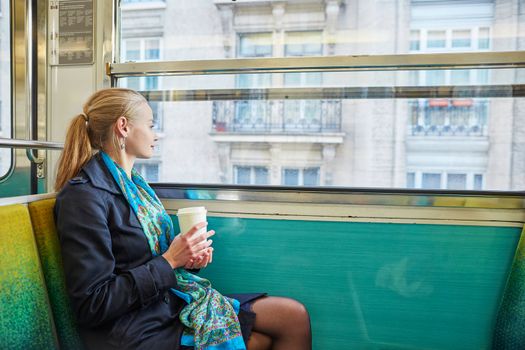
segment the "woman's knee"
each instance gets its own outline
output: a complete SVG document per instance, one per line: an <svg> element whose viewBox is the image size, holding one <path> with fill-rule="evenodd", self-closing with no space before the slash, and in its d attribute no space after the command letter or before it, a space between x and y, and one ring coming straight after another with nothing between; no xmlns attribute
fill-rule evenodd
<svg viewBox="0 0 525 350"><path fill-rule="evenodd" d="M309 314L305 305L294 299L283 297L266 297L255 302L253 308L257 316L256 319L256 324L265 327L269 327L279 332L292 326L304 326L302 328L310 326L310 321ZM291 327L295 329L297 327Z"/></svg>
<svg viewBox="0 0 525 350"><path fill-rule="evenodd" d="M287 316L290 322L296 322L300 324L310 324L310 319L308 311L305 305L298 301L294 299L288 298L284 298L287 300L284 304L284 312Z"/></svg>

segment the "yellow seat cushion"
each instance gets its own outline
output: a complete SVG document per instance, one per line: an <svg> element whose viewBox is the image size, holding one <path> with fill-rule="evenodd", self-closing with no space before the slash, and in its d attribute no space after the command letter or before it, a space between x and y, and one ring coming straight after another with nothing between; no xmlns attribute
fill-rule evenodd
<svg viewBox="0 0 525 350"><path fill-rule="evenodd" d="M78 334L73 314L70 306L66 288L59 243L53 213L55 198L32 202L28 205L39 253L48 290L50 302L54 317L61 349L78 349L82 348L81 342Z"/></svg>
<svg viewBox="0 0 525 350"><path fill-rule="evenodd" d="M2 242L0 257L0 346L3 349L54 349L58 348L52 316L42 271L27 207L23 205L0 206L0 235Z"/></svg>

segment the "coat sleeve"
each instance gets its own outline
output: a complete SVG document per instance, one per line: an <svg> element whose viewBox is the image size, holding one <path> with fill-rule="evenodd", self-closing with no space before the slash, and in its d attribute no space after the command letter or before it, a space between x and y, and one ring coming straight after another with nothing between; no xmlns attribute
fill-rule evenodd
<svg viewBox="0 0 525 350"><path fill-rule="evenodd" d="M170 265L162 256L156 257L144 264L120 274L115 274L115 260L112 250L112 242L108 222L108 193L93 190L86 186L79 185L58 196L55 208L55 214L60 243L67 288L79 324L88 327L95 327L117 318L134 309L146 307L153 302L158 301L166 290L177 286L176 278Z"/></svg>

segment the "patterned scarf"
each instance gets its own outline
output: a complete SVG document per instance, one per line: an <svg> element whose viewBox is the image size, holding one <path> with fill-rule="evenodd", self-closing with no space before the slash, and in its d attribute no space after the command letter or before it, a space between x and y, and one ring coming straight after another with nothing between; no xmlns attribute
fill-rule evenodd
<svg viewBox="0 0 525 350"><path fill-rule="evenodd" d="M239 302L235 299L222 296L219 292L212 288L210 282L193 274L182 268L178 268L174 271L180 291L173 288L169 290L184 300L187 304L180 313L180 320L185 327L181 341L182 345L192 346L196 349L217 350L246 350L242 336L237 315L239 311ZM174 228L170 217L165 210L162 204L152 189L135 169L132 169L131 181L127 176L124 170L105 153L101 151L102 159L138 218L151 249L153 256L158 256L165 252L174 238Z"/></svg>

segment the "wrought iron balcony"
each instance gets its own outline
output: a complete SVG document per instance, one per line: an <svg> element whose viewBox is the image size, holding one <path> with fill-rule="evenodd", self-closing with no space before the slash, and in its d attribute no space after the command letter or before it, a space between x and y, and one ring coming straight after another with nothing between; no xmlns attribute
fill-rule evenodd
<svg viewBox="0 0 525 350"><path fill-rule="evenodd" d="M341 100L241 100L239 101L214 101L212 116L213 120L212 131L218 133L223 132L246 133L329 133L341 131Z"/></svg>
<svg viewBox="0 0 525 350"><path fill-rule="evenodd" d="M413 136L487 136L487 126L489 102L485 100L461 99L429 99L425 100L409 101L409 108L410 118L409 133Z"/></svg>

